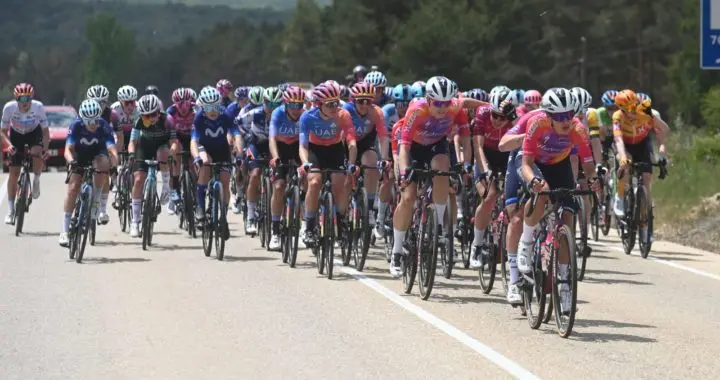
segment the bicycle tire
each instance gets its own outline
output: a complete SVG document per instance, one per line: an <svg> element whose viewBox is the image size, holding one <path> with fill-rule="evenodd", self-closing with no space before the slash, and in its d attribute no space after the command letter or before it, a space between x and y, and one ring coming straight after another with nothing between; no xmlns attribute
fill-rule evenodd
<svg viewBox="0 0 720 380"><path fill-rule="evenodd" d="M584 279L585 271L588 256L581 253L586 250L588 246L588 238L586 210L585 207L586 207L584 199L581 197L579 197L580 201L580 206L578 211L577 218L579 224L580 236L580 244L576 246L575 250L581 259L580 267L578 271L576 271L578 281L582 281Z"/></svg>
<svg viewBox="0 0 720 380"><path fill-rule="evenodd" d="M487 262L478 268L480 286L484 294L489 294L493 288L495 280L497 268L497 255L496 244L494 241L490 228L486 228L484 240L489 246L489 256L486 258ZM482 251L480 254L482 260ZM487 278L484 277L487 272Z"/></svg>
<svg viewBox="0 0 720 380"><path fill-rule="evenodd" d="M204 216L204 221L201 227L201 237L203 249L203 252L206 257L210 256L212 251L214 231L213 224L212 206L213 202L212 193L212 183L210 189L210 195L206 201L206 208L207 209L203 210Z"/></svg>
<svg viewBox="0 0 720 380"><path fill-rule="evenodd" d="M537 234L533 249L533 270L529 274L522 276L523 280L521 284L521 292L526 319L531 329L538 329L542 323L545 315L545 303L546 299L545 284L545 277L546 273L543 271L542 260L542 247L544 240L542 234ZM527 281L524 276L530 276L533 282Z"/></svg>
<svg viewBox="0 0 720 380"><path fill-rule="evenodd" d="M621 239L624 251L628 256L634 247L636 235L635 214L634 216L635 202L634 195L632 189L627 189L625 193L625 205L626 214L622 222L618 222L621 230ZM627 215L629 209L631 214L632 215Z"/></svg>
<svg viewBox="0 0 720 380"><path fill-rule="evenodd" d="M344 236L340 236L341 242L340 246L341 252L341 261L343 266L349 266L351 258L355 255L357 240L356 242L355 234L358 230L357 226L359 213L357 205L357 193L352 191L347 212L349 229L343 232Z"/></svg>
<svg viewBox="0 0 720 380"><path fill-rule="evenodd" d="M636 218L638 247L642 258L646 259L648 256L651 248L652 208L649 204L645 188L644 186L638 186L636 194L636 209L635 216ZM644 225L645 234L642 227ZM643 208L645 209L643 213Z"/></svg>
<svg viewBox="0 0 720 380"><path fill-rule="evenodd" d="M355 260L355 269L362 273L370 247L370 239L372 232L372 230L369 225L369 214L371 211L368 202L367 192L365 188L360 188L358 199L360 201L360 205L358 206L359 212L358 229L356 230L358 241L354 244L355 248L354 252Z"/></svg>
<svg viewBox="0 0 720 380"><path fill-rule="evenodd" d="M93 221L91 218L90 227L90 233L89 231L90 237L89 242L91 246L95 246L95 244L97 221Z"/></svg>
<svg viewBox="0 0 720 380"><path fill-rule="evenodd" d="M502 285L503 285L503 293L506 297L509 290L510 281L509 277L508 260L506 245L507 225L504 221L500 223L499 246L501 260L500 264Z"/></svg>
<svg viewBox="0 0 720 380"><path fill-rule="evenodd" d="M142 227L141 225L142 233L141 231L142 239L142 249L146 251L149 245L150 245L148 236L150 228L150 224L152 205L151 189L149 188L152 186L146 186L142 206Z"/></svg>
<svg viewBox="0 0 720 380"><path fill-rule="evenodd" d="M69 232L70 237L69 246L69 259L74 260L78 249L81 242L81 236L80 232L78 228L78 221L82 213L81 209L82 207L81 197L79 194L76 198L75 207L71 219L71 224Z"/></svg>
<svg viewBox="0 0 720 380"><path fill-rule="evenodd" d="M190 190L193 189L192 179L189 173L184 173L181 187L183 194L182 193L183 205L183 212L185 216L186 229L189 236L196 238L197 236L195 219L194 200L196 195Z"/></svg>
<svg viewBox="0 0 720 380"><path fill-rule="evenodd" d="M325 210L324 199L325 195L321 191L320 200L320 206L316 223L316 231L320 231L317 235L317 240L313 246L312 249L316 259L318 274L323 275L325 274L325 259L326 251L324 247L324 238L326 222L325 220L327 216Z"/></svg>
<svg viewBox="0 0 720 380"><path fill-rule="evenodd" d="M326 216L324 221L325 223L324 229L325 235L323 239L326 252L323 256L324 256L326 264L326 270L327 278L331 280L333 278L334 258L335 228L337 224L334 213L333 208L334 203L332 193L327 193L325 200L325 213L331 214Z"/></svg>
<svg viewBox="0 0 720 380"><path fill-rule="evenodd" d="M87 207L83 207L83 211L80 220L82 221L79 227L82 234L82 240L80 248L76 254L75 261L76 259L76 263L81 263L85 251L88 238L88 234L90 229L91 216L93 212L92 190L89 195L87 192L84 196L83 204Z"/></svg>
<svg viewBox="0 0 720 380"><path fill-rule="evenodd" d="M472 243L474 231L470 228L471 220L470 215L474 215L474 210L471 210L471 201L473 197L470 195L466 189L463 194L461 204L463 211L463 217L462 230L460 236L460 246L462 262L465 269L468 269L470 265L470 256L472 253Z"/></svg>
<svg viewBox="0 0 720 380"><path fill-rule="evenodd" d="M422 243L418 245L419 258L418 262L419 272L419 279L418 284L422 299L427 300L431 294L434 283L438 251L438 244L437 244L439 224L435 222L437 218L433 205L427 205L425 208L426 215L425 220L421 225L420 238Z"/></svg>
<svg viewBox="0 0 720 380"><path fill-rule="evenodd" d="M598 209L594 204L591 213L591 230L592 238L595 242L599 241L600 227L600 219Z"/></svg>
<svg viewBox="0 0 720 380"><path fill-rule="evenodd" d="M223 188L221 184L218 184L215 196L215 205L216 211L215 211L217 220L214 224L215 228L215 248L217 260L223 261L224 255L227 230L227 217L223 199L224 199Z"/></svg>
<svg viewBox="0 0 720 380"><path fill-rule="evenodd" d="M567 279L559 279L559 249L555 249L555 243L551 249L551 253L553 272L553 284L552 289L553 303L557 332L561 337L566 338L571 335L575 320L577 301L577 265L574 240L568 226L563 225L555 231L554 239L558 239L558 247L565 245L569 257ZM559 295L560 288L563 283L567 283L571 297L571 304L567 314L563 313L562 306L562 302L557 302L561 299Z"/></svg>
<svg viewBox="0 0 720 380"><path fill-rule="evenodd" d="M15 236L19 236L22 231L26 209L27 198L29 191L28 187L29 185L29 174L23 170L20 177L18 191L19 195L16 199L15 210Z"/></svg>
<svg viewBox="0 0 720 380"><path fill-rule="evenodd" d="M267 190L266 195L266 201L264 217L265 233L265 245L263 245L269 249L270 241L272 237L272 221L271 204L272 196L274 189L271 182L269 177L265 177L264 180L266 184L265 185Z"/></svg>
<svg viewBox="0 0 720 380"><path fill-rule="evenodd" d="M612 196L608 191L604 199L602 209L603 207L603 223L601 231L604 237L608 235L611 227L612 217L612 207L611 209Z"/></svg>
<svg viewBox="0 0 720 380"><path fill-rule="evenodd" d="M294 184L292 195L293 203L291 224L292 228L289 235L290 243L290 256L288 260L291 268L295 269L298 251L301 216L301 201L300 190L298 186Z"/></svg>
<svg viewBox="0 0 720 380"><path fill-rule="evenodd" d="M452 217L450 216L450 212L451 208L447 207L446 210L446 216L447 216L445 225L448 231L445 234L445 244L443 247L439 247L439 249L442 253L443 258L443 275L446 279L450 279L452 276L452 272L454 268L455 261L454 253L455 255L454 246L454 233L451 221L452 221Z"/></svg>
<svg viewBox="0 0 720 380"><path fill-rule="evenodd" d="M403 257L402 267L403 285L404 294L410 294L413 288L418 270L418 246L416 237L417 235L416 231L419 227L415 223L411 228L406 235L406 241L408 249L408 255Z"/></svg>
<svg viewBox="0 0 720 380"><path fill-rule="evenodd" d="M283 207L283 210L281 214L280 226L281 246L281 258L283 263L287 265L290 254L290 236L289 232L291 228L290 224L293 216L292 211L293 204L292 203L292 188L290 185L286 185Z"/></svg>

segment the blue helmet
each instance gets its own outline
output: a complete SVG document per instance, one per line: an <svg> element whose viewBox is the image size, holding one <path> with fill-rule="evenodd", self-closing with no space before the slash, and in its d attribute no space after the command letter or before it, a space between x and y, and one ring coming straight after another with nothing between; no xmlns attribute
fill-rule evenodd
<svg viewBox="0 0 720 380"><path fill-rule="evenodd" d="M249 94L250 88L245 86L240 86L235 89L234 94L237 99L244 99L249 97Z"/></svg>
<svg viewBox="0 0 720 380"><path fill-rule="evenodd" d="M421 98L425 97L425 91L426 93L425 84L416 83L411 86L413 93L414 98Z"/></svg>
<svg viewBox="0 0 720 380"><path fill-rule="evenodd" d="M400 84L392 88L392 98L394 101L405 102L409 102L414 97L415 93L412 87L406 84Z"/></svg>
<svg viewBox="0 0 720 380"><path fill-rule="evenodd" d="M467 97L480 101L486 102L490 99L489 98L488 94L483 89L477 88L478 89L474 89L467 92Z"/></svg>
<svg viewBox="0 0 720 380"><path fill-rule="evenodd" d="M615 90L608 90L603 93L601 100L602 102L605 107L611 107L615 105L615 96L617 95L617 91Z"/></svg>

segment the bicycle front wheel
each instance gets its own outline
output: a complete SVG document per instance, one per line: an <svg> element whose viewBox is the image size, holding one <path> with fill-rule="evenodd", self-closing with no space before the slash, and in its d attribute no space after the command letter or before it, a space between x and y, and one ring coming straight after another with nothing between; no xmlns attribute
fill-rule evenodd
<svg viewBox="0 0 720 380"><path fill-rule="evenodd" d="M584 277L587 260L587 255L589 254L588 237L588 230L586 209L587 205L582 197L578 197L579 208L576 216L578 224L580 239L579 244L577 244L576 252L580 258L579 269L577 272L577 280L582 281Z"/></svg>
<svg viewBox="0 0 720 380"><path fill-rule="evenodd" d="M551 251L553 283L552 289L553 305L558 334L563 338L567 338L571 334L575 319L577 300L577 273L576 249L572 234L567 226L563 225L555 233L554 239L557 239L557 248L553 247ZM568 263L560 264L560 252L567 251ZM566 270L563 265L567 266Z"/></svg>
<svg viewBox="0 0 720 380"><path fill-rule="evenodd" d="M336 222L333 207L334 203L332 194L328 193L325 199L324 210L325 214L324 222L325 224L323 228L324 232L323 241L325 263L327 271L327 279L333 279L334 256L335 230Z"/></svg>
<svg viewBox="0 0 720 380"><path fill-rule="evenodd" d="M150 246L151 221L152 215L151 215L154 209L154 198L152 195L152 191L148 186L146 189L143 201L142 208L142 249L145 250Z"/></svg>
<svg viewBox="0 0 720 380"><path fill-rule="evenodd" d="M18 195L16 200L15 209L15 236L18 236L22 232L27 205L27 198L29 194L29 174L23 170L21 174L19 184L18 191Z"/></svg>
<svg viewBox="0 0 720 380"><path fill-rule="evenodd" d="M481 250L480 255L482 264L479 269L479 280L481 288L484 294L489 294L493 287L496 275L497 265L497 244L493 240L492 232L490 228L486 228L485 233L484 240L488 250L488 254L486 256Z"/></svg>
<svg viewBox="0 0 720 380"><path fill-rule="evenodd" d="M635 211L637 231L638 231L638 243L640 252L642 258L647 258L651 249L652 241L651 242L652 230L652 206L648 200L646 190L644 186L639 186L636 195L636 211Z"/></svg>
<svg viewBox="0 0 720 380"><path fill-rule="evenodd" d="M629 255L634 247L636 235L636 230L637 226L635 216L635 200L632 189L627 189L626 191L624 204L626 213L625 217L617 223L620 226L621 238L623 244L624 252Z"/></svg>
<svg viewBox="0 0 720 380"><path fill-rule="evenodd" d="M418 248L419 256L419 287L422 299L427 300L431 294L434 283L438 251L438 238L440 231L439 224L436 222L437 218L433 205L427 205L424 211L426 215L425 220L421 225Z"/></svg>
<svg viewBox="0 0 720 380"><path fill-rule="evenodd" d="M77 253L75 258L77 263L81 263L83 258L86 246L88 239L88 234L91 227L90 225L92 221L91 216L93 212L93 207L92 194L86 193L83 197L83 212L81 217L79 218L80 222L79 230L82 234L82 241L79 249Z"/></svg>
<svg viewBox="0 0 720 380"><path fill-rule="evenodd" d="M288 263L291 268L295 268L297 256L298 251L299 235L301 219L300 210L301 205L300 190L298 186L293 186L292 192L290 212L288 224L289 228L287 232L288 248L289 252Z"/></svg>
<svg viewBox="0 0 720 380"><path fill-rule="evenodd" d="M224 203L224 197L222 185L218 184L215 194L215 213L217 220L214 224L215 228L215 237L214 235L216 256L218 260L223 260L224 256L225 245L228 235L228 230L226 210Z"/></svg>
<svg viewBox="0 0 720 380"><path fill-rule="evenodd" d="M370 209L368 202L367 192L365 188L361 188L358 193L357 202L357 211L353 238L355 241L353 250L355 263L355 269L359 271L363 271L370 245L372 230L369 225L369 215Z"/></svg>
<svg viewBox="0 0 720 380"><path fill-rule="evenodd" d="M531 329L538 329L542 323L545 312L546 298L545 285L546 275L543 270L542 263L543 240L538 236L535 241L533 252L533 270L527 275L523 275L522 288L523 303L528 323Z"/></svg>

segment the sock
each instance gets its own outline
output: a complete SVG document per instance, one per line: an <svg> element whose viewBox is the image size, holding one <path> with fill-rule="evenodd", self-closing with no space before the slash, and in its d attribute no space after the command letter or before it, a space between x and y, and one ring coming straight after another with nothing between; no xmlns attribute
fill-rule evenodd
<svg viewBox="0 0 720 380"><path fill-rule="evenodd" d="M205 199L207 187L207 184L200 184L197 186L196 195L196 201L197 205L201 210L205 210Z"/></svg>
<svg viewBox="0 0 720 380"><path fill-rule="evenodd" d="M69 230L71 222L72 213L64 212L63 217L62 232L67 233Z"/></svg>
<svg viewBox="0 0 720 380"><path fill-rule="evenodd" d="M368 192L367 195L368 200L368 204L371 210L376 208L375 202L376 198L376 193L372 193Z"/></svg>
<svg viewBox="0 0 720 380"><path fill-rule="evenodd" d="M402 248L405 238L407 231L401 231L395 228L394 227L394 232L393 230L394 235L393 254L398 253L403 253L403 249Z"/></svg>
<svg viewBox="0 0 720 380"><path fill-rule="evenodd" d="M257 201L252 201L248 200L247 202L248 216L248 220L255 220L256 217Z"/></svg>
<svg viewBox="0 0 720 380"><path fill-rule="evenodd" d="M9 212L14 213L15 209L15 203L14 205L15 198L12 198L8 197L8 208Z"/></svg>
<svg viewBox="0 0 720 380"><path fill-rule="evenodd" d="M476 226L474 229L474 235L473 246L479 246L482 244L485 232L485 228L479 230Z"/></svg>
<svg viewBox="0 0 720 380"><path fill-rule="evenodd" d="M39 181L40 177L42 173L33 173L34 175L34 181Z"/></svg>
<svg viewBox="0 0 720 380"><path fill-rule="evenodd" d="M517 253L512 253L508 252L508 261L510 269L510 284L514 284L520 281L520 275L517 264Z"/></svg>
<svg viewBox="0 0 720 380"><path fill-rule="evenodd" d="M435 203L434 206L436 211L437 219L437 224L439 224L440 225L443 230L444 228L445 219L444 221L445 210L447 205L445 204L441 204Z"/></svg>
<svg viewBox="0 0 720 380"><path fill-rule="evenodd" d="M379 224L384 221L386 214L385 214L387 209L388 203L384 202L379 202L378 207L378 215L377 213L378 218L377 223Z"/></svg>
<svg viewBox="0 0 720 380"><path fill-rule="evenodd" d="M94 214L96 216L99 209L102 195L102 189L98 187L94 189L93 196L93 206L95 207Z"/></svg>
<svg viewBox="0 0 720 380"><path fill-rule="evenodd" d="M163 184L163 189L168 189L170 185L169 182L169 178L170 176L168 171L163 171L161 173Z"/></svg>
<svg viewBox="0 0 720 380"><path fill-rule="evenodd" d="M280 222L281 220L281 214L271 214L272 222Z"/></svg>
<svg viewBox="0 0 720 380"><path fill-rule="evenodd" d="M132 219L133 223L138 224L141 222L141 208L142 200L140 199L133 199L132 202Z"/></svg>
<svg viewBox="0 0 720 380"><path fill-rule="evenodd" d="M561 264L563 263L559 264L558 273L559 271L558 275L562 278L566 277L568 274L568 264Z"/></svg>
<svg viewBox="0 0 720 380"><path fill-rule="evenodd" d="M523 230L521 238L521 241L528 242L532 242L534 237L535 228L534 226L530 226L523 222Z"/></svg>
<svg viewBox="0 0 720 380"><path fill-rule="evenodd" d="M109 196L109 194L102 193L100 196L100 210L102 213L106 213L107 208L107 204Z"/></svg>
<svg viewBox="0 0 720 380"><path fill-rule="evenodd" d="M618 179L616 182L617 182L616 187L616 195L619 199L623 194L624 196L625 188L625 181L623 180Z"/></svg>

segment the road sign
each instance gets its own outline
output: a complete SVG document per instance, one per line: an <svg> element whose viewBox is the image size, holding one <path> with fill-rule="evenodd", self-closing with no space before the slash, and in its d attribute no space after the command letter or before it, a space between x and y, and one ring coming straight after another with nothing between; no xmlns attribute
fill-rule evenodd
<svg viewBox="0 0 720 380"><path fill-rule="evenodd" d="M700 48L700 64L702 69L715 69L720 70L720 0L701 0L701 10L700 15L701 19Z"/></svg>

